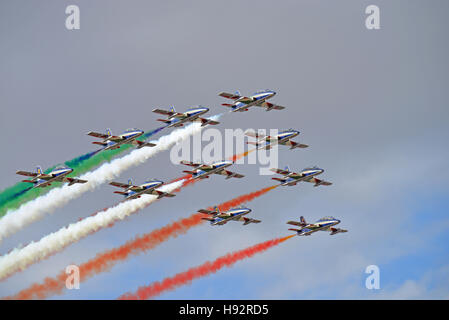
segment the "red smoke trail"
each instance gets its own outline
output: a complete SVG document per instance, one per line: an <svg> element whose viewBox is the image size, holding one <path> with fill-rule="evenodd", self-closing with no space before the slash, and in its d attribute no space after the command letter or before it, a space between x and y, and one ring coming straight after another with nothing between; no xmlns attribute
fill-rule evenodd
<svg viewBox="0 0 449 320"><path fill-rule="evenodd" d="M140 299L138 300L153 298L167 291L175 289L183 285L189 284L195 279L206 276L210 274L215 273L224 267L229 267L240 260L244 260L275 246L296 235L291 235L286 237L274 239L263 242L242 250L227 254L211 262L209 261L201 265L180 273L172 277L167 278L159 282L155 282L147 286L140 287L135 293L126 293L118 298L121 299L131 300Z"/></svg>
<svg viewBox="0 0 449 320"><path fill-rule="evenodd" d="M146 234L140 236L127 242L121 246L98 254L92 259L78 266L80 273L80 282L85 280L99 273L107 271L117 263L125 260L129 257L152 249L163 242L169 239L185 233L191 228L206 222L200 218L205 216L200 213L196 213L188 217L175 222ZM65 282L67 275L63 269L55 278L47 277L42 284L35 283L13 296L7 297L4 299L43 299L55 294L61 294L65 287ZM276 185L234 198L219 205L220 210L228 210L233 207L252 200L270 191L277 187Z"/></svg>
<svg viewBox="0 0 449 320"><path fill-rule="evenodd" d="M235 162L236 161L242 158L243 157L247 156L248 154L256 150L257 149L251 149L253 150L249 150L240 154L233 155L233 156L228 159L231 160Z"/></svg>

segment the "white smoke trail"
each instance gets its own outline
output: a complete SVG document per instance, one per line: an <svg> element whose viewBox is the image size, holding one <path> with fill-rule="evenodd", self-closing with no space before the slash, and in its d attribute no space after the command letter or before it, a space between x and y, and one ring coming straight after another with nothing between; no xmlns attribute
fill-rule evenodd
<svg viewBox="0 0 449 320"><path fill-rule="evenodd" d="M59 188L53 189L46 194L22 205L18 209L8 212L4 217L0 219L0 242L5 238L15 233L33 222L42 218L45 214L52 213L55 209L64 205L86 192L94 189L100 185L117 177L125 170L144 162L156 154L169 148L196 133L200 132L202 128L199 123L193 123L182 129L178 129L165 136L160 137L156 142L156 147L146 147L134 150L129 154L123 157L104 164L97 169L86 173L79 178L89 181L84 184L76 184L71 186L65 185ZM220 114L211 118L219 118Z"/></svg>
<svg viewBox="0 0 449 320"><path fill-rule="evenodd" d="M15 249L0 258L0 280L5 278L18 271L23 270L32 264L38 262L63 249L69 245L92 233L117 221L121 220L143 208L155 201L158 197L151 195L145 195L140 198L122 202L117 205L78 222L72 224L46 236L36 242L32 242L24 247ZM185 179L160 187L159 190L167 192L171 192L181 187Z"/></svg>

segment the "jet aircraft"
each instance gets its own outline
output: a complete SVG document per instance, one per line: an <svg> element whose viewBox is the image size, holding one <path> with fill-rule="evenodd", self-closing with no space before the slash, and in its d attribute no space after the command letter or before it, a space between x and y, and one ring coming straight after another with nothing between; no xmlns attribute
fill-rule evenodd
<svg viewBox="0 0 449 320"><path fill-rule="evenodd" d="M155 180L151 180L144 183L140 185L133 185L131 179L129 179L127 184L122 183L118 182L111 182L110 185L122 188L126 190L122 191L114 191L114 193L121 194L125 196L126 200L136 199L140 197L145 194L156 195L158 200L163 197L173 197L176 195L162 191L156 189L164 184L163 181Z"/></svg>
<svg viewBox="0 0 449 320"><path fill-rule="evenodd" d="M136 139L144 134L144 131L138 129L132 128L127 130L119 136L112 135L111 130L107 128L107 133L105 134L91 131L86 134L94 137L104 139L101 141L96 141L91 143L104 146L104 150L109 150L116 149L120 148L122 144L132 144L138 147L136 148L148 147L152 147L157 146L153 143L149 142L145 142L137 140Z"/></svg>
<svg viewBox="0 0 449 320"><path fill-rule="evenodd" d="M274 180L280 181L282 186L290 186L295 185L299 182L302 181L314 183L314 187L322 185L328 186L333 183L329 182L315 178L315 176L320 174L324 172L324 170L317 167L316 166L303 169L301 172L297 173L289 171L288 165L284 170L272 168L271 171L275 172L284 176L283 178L271 178Z"/></svg>
<svg viewBox="0 0 449 320"><path fill-rule="evenodd" d="M152 111L159 114L167 115L169 117L166 119L156 119L159 121L166 123L168 128L173 127L178 127L182 126L187 122L201 122L201 126L204 126L208 124L213 125L219 124L219 122L213 120L199 117L209 111L209 108L200 106L188 109L186 112L180 113L175 111L174 107L169 108L171 110L155 109Z"/></svg>
<svg viewBox="0 0 449 320"><path fill-rule="evenodd" d="M246 225L250 223L260 223L260 220L245 217L243 216L251 212L251 209L247 208L236 208L229 210L225 212L220 212L219 207L214 207L215 211L212 211L204 209L199 210L198 212L213 216L210 218L201 218L204 220L210 221L211 225L223 225L230 221L244 221L243 225Z"/></svg>
<svg viewBox="0 0 449 320"><path fill-rule="evenodd" d="M234 172L232 172L225 169L230 166L235 162L229 160L225 160L213 163L214 164L206 164L196 163L184 160L179 163L190 166L195 167L191 172L186 170L182 172L191 174L194 179L201 179L208 178L212 174L218 174L226 176L226 180L233 177L236 178L241 178L245 176Z"/></svg>
<svg viewBox="0 0 449 320"><path fill-rule="evenodd" d="M348 231L343 229L332 227L340 223L340 220L333 217L325 217L318 220L314 223L307 223L302 215L300 218L300 222L294 221L288 221L287 224L293 225L301 227L300 229L290 228L287 230L296 231L298 236L308 236L315 232L320 231L331 231L330 235L334 235L338 233L344 233Z"/></svg>
<svg viewBox="0 0 449 320"><path fill-rule="evenodd" d="M25 171L17 171L16 174L32 177L34 177L30 180L21 180L24 182L34 183L34 188L50 186L53 182L69 182L68 186L78 183L86 183L88 180L84 180L75 178L67 177L67 175L73 172L73 168L59 166L47 174L43 172L40 166L38 165L36 173L29 172Z"/></svg>
<svg viewBox="0 0 449 320"><path fill-rule="evenodd" d="M224 92L219 93L219 96L229 99L235 100L232 104L224 103L223 106L230 107L232 112L239 112L248 111L249 108L253 106L263 107L268 111L273 109L278 110L286 109L284 107L265 101L273 97L276 93L275 91L267 89L256 93L248 97L246 96L242 96L238 90L235 94Z"/></svg>
<svg viewBox="0 0 449 320"><path fill-rule="evenodd" d="M262 135L264 134L259 134L253 131L249 131L245 132L246 135L258 139L260 139L255 142L247 142L247 144L255 145L259 149L263 149L270 150L274 145L279 144L283 145L290 146L290 149L299 148L306 148L309 146L305 144L301 144L291 140L293 138L297 136L300 132L296 130L290 129L281 132L277 135L273 137Z"/></svg>

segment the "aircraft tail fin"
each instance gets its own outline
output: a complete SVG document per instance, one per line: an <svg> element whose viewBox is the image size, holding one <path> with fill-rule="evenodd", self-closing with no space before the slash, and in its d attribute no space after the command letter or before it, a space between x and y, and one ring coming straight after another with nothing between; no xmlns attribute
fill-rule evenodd
<svg viewBox="0 0 449 320"><path fill-rule="evenodd" d="M170 106L169 111L176 113L174 112L176 112L174 106Z"/></svg>
<svg viewBox="0 0 449 320"><path fill-rule="evenodd" d="M288 164L287 166L285 166L284 170L289 171L290 171Z"/></svg>
<svg viewBox="0 0 449 320"><path fill-rule="evenodd" d="M131 186L132 184L132 179L128 179L128 185Z"/></svg>
<svg viewBox="0 0 449 320"><path fill-rule="evenodd" d="M215 205L214 209L216 212L218 216L220 214L220 210L217 205L216 207Z"/></svg>
<svg viewBox="0 0 449 320"><path fill-rule="evenodd" d="M43 173L41 166L37 166L36 171L38 175L39 173L39 175Z"/></svg>
<svg viewBox="0 0 449 320"><path fill-rule="evenodd" d="M306 225L307 224L305 219L302 215L300 218L301 225L302 224Z"/></svg>
<svg viewBox="0 0 449 320"><path fill-rule="evenodd" d="M236 95L241 96L241 94L239 90L238 89L235 93Z"/></svg>
<svg viewBox="0 0 449 320"><path fill-rule="evenodd" d="M106 132L108 136L112 136L112 132L111 132L110 128L107 128Z"/></svg>

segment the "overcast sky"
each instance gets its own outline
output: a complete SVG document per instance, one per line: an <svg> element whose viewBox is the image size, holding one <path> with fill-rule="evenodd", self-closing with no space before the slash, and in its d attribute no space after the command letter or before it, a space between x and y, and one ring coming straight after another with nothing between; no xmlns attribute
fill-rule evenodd
<svg viewBox="0 0 449 320"><path fill-rule="evenodd" d="M296 140L311 146L307 149L279 148L279 165L296 171L313 164L326 169L322 177L333 182L333 186L314 188L308 184L279 188L248 204L254 217L264 222L246 226L234 222L219 228L203 225L148 252L132 258L81 284L81 290L66 290L60 299L113 299L124 293L228 253L272 238L290 234L286 221L304 216L311 221L330 215L337 217L348 233L331 236L324 232L308 237L296 237L273 249L164 295L160 299L191 299L430 298L449 298L448 156L449 120L447 1L296 1L63 1L1 1L0 10L0 139L2 145L0 190L20 181L15 170L34 170L36 164L46 168L96 149L85 132L110 128L116 134L132 126L150 131L160 124L151 109L173 105L180 111L197 104L209 106L211 115L227 111L218 92L239 90L246 95L267 87L278 92L271 102L286 106L286 110L266 112L260 109L224 115L216 128L223 132L227 128L300 129L301 135ZM218 175L185 189L173 199L163 199L125 220L84 239L48 259L0 283L0 296L12 294L47 276L54 276L69 264L85 262L99 252L118 246L130 239L209 206L274 183L269 177L259 175L259 165L241 164L232 168L246 178L226 180ZM7 239L0 246L1 253L41 237L121 200L107 183ZM120 182L132 177L137 183L149 178L168 180L178 177L186 167L172 163L166 151L122 174ZM80 7L82 28L70 31L65 28L65 8L72 3ZM381 268L381 290L365 289L365 267L374 264ZM365 8L372 3L380 7L381 30L367 30Z"/></svg>

